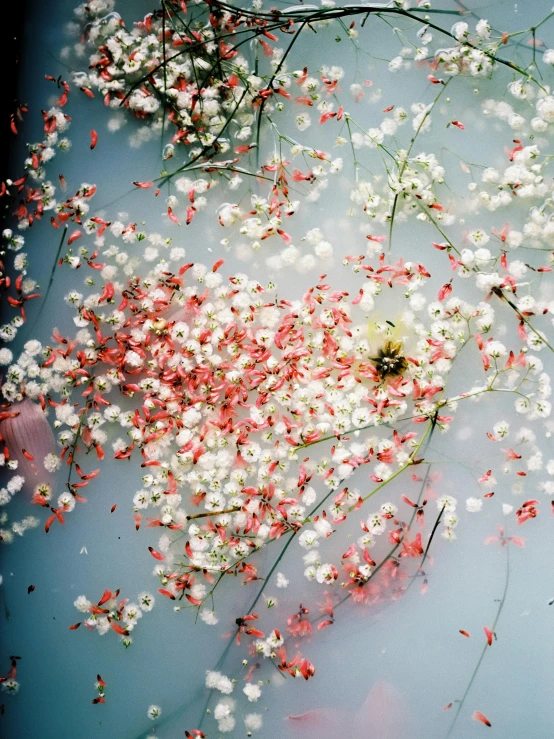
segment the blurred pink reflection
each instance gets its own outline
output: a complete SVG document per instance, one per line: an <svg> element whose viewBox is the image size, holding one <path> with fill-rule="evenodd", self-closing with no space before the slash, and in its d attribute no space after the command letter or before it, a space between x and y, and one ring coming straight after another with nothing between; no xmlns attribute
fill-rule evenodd
<svg viewBox="0 0 554 739"><path fill-rule="evenodd" d="M398 691L386 681L378 680L374 684L360 709L355 713L337 709L324 708L311 710L299 715L286 717L292 736L323 739L336 739L346 736L356 739L413 739L412 729L406 702Z"/></svg>

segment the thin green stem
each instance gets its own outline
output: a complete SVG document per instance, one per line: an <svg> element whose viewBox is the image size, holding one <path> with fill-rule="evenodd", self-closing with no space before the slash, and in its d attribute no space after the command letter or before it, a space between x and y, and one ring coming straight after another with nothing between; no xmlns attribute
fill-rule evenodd
<svg viewBox="0 0 554 739"><path fill-rule="evenodd" d="M426 121L429 116L442 95L453 78L449 78L443 85L431 104L422 117L418 127L411 140L407 151L398 175L399 184L401 184L402 178L408 165L410 155L416 140ZM390 219L389 232L389 252L392 248L392 238L394 225L395 215L398 203L399 197L402 191L396 193L393 202Z"/></svg>
<svg viewBox="0 0 554 739"><path fill-rule="evenodd" d="M63 245L69 227L66 225L63 230L62 234L51 270L48 285L42 301L41 312L46 305L51 289ZM41 313L37 312L33 323L29 329L30 334L35 327Z"/></svg>
<svg viewBox="0 0 554 739"><path fill-rule="evenodd" d="M445 739L451 736L463 707L470 691L477 676L480 667L484 659L485 655L490 648L487 642L482 650L481 654L465 692L459 702L454 716L448 732ZM506 600L509 585L510 573L510 557L509 553L510 547L508 543L505 544L506 556L506 571L504 589L491 630L494 634Z"/></svg>

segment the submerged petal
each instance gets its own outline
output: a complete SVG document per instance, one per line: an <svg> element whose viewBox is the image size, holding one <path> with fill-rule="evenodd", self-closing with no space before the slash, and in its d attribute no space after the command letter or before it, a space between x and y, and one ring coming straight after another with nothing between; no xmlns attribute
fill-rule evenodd
<svg viewBox="0 0 554 739"><path fill-rule="evenodd" d="M332 739L340 735L351 728L351 718L348 718L345 713L338 710L323 708L313 709L301 714L287 716L287 723L290 729L291 736L298 736L303 738L313 737L319 739Z"/></svg>
<svg viewBox="0 0 554 739"><path fill-rule="evenodd" d="M18 472L25 477L25 486L28 490L40 483L51 481L52 475L44 468L44 458L49 454L55 452L56 446L54 435L45 414L40 406L29 399L24 400L11 406L10 412L17 415L3 420L0 425L0 433L5 442L11 458L18 461Z"/></svg>
<svg viewBox="0 0 554 739"><path fill-rule="evenodd" d="M414 735L411 731L409 715L405 701L399 692L390 684L382 680L377 680L373 685L356 718L356 723L354 735L359 739L414 739Z"/></svg>

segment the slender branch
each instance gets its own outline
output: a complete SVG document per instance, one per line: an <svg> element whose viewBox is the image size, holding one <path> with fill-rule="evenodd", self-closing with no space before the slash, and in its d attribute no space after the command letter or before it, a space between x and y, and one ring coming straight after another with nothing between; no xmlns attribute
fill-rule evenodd
<svg viewBox="0 0 554 739"><path fill-rule="evenodd" d="M55 257L55 259L50 274L48 285L42 301L41 311L43 310L47 302L53 282L55 273L64 241L69 227L66 225L63 230L62 234ZM31 333L35 327L41 312L38 311L32 324L29 329Z"/></svg>
<svg viewBox="0 0 554 739"><path fill-rule="evenodd" d="M444 84L423 116L418 127L411 140L407 151L398 175L398 180L400 185L405 171L408 165L410 155L413 147L418 136L421 131L424 124L452 79L451 77ZM399 198L402 191L395 193L390 219L389 234L389 244L388 246L389 252L392 248L392 239L395 215Z"/></svg>
<svg viewBox="0 0 554 739"><path fill-rule="evenodd" d="M277 11L273 14L266 14L256 11L245 11L230 4L217 0L213 0L213 4L235 13L238 17L250 15L256 18L269 18L273 20L277 17L284 19L299 19L305 24L348 17L356 15L385 14L390 14L408 18L424 25L458 42L458 40L453 33L435 24L425 17L433 9L414 9L410 11L387 4L350 4L342 7L322 8L315 6L299 6L283 11ZM537 84L541 89L546 90L531 74L511 61L498 56L496 53L485 48L481 48L466 39L463 45L481 52L494 61L520 73ZM419 17L413 12L425 12L424 17ZM449 14L461 15L458 11L454 11ZM549 16L540 23L547 21Z"/></svg>
<svg viewBox="0 0 554 739"><path fill-rule="evenodd" d="M187 520L193 520L201 518L221 515L231 513L236 513L240 509L234 508L227 508L227 509L215 511L198 513L189 515L186 516Z"/></svg>
<svg viewBox="0 0 554 739"><path fill-rule="evenodd" d="M446 735L446 739L451 736L468 695L477 676L478 672L489 646L487 642L483 649L465 692L460 701L448 732ZM494 634L498 622L504 606L508 590L510 574L510 569L509 544L505 544L506 554L506 573L503 594L499 604L494 622L491 629Z"/></svg>
<svg viewBox="0 0 554 739"><path fill-rule="evenodd" d="M265 89L267 90L271 90L274 81L285 63L286 59L295 43L300 36L306 24L307 23L302 23L300 27L293 37L274 72L271 77ZM263 96L258 113L257 119L256 142L257 152L259 153L260 136L263 110L265 106L266 98Z"/></svg>
<svg viewBox="0 0 554 739"><path fill-rule="evenodd" d="M544 336L537 331L530 322L528 318L521 312L517 306L502 293L501 294L502 298L516 313L522 322L540 339L543 344L549 348L551 352L554 352L554 348L544 337Z"/></svg>

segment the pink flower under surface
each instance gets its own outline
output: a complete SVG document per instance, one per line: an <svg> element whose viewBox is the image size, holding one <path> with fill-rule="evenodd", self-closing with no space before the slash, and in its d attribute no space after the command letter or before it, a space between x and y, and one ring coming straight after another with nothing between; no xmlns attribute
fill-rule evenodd
<svg viewBox="0 0 554 739"><path fill-rule="evenodd" d="M17 472L25 477L25 487L29 490L38 484L51 481L51 474L44 468L44 459L46 455L55 452L56 446L54 436L45 414L39 405L27 398L20 402L13 404L9 410L9 417L4 418L0 424L0 433L8 449L10 458L18 462Z"/></svg>
<svg viewBox="0 0 554 739"><path fill-rule="evenodd" d="M292 735L304 738L335 739L346 736L356 739L415 739L405 701L397 690L384 680L377 680L373 685L365 701L357 712L326 708L310 710L300 715L290 716L286 719Z"/></svg>

